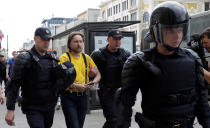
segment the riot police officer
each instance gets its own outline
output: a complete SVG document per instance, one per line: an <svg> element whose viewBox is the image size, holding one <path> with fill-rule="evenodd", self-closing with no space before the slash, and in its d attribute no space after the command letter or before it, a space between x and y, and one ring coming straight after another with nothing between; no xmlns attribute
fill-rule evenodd
<svg viewBox="0 0 210 128"><path fill-rule="evenodd" d="M210 128L210 111L205 91L204 79L200 59L193 51L186 49L179 48L181 42L189 42L189 16L185 8L180 3L169 1L168 2L164 2L155 7L150 18L150 33L153 41L156 42L156 47L132 55L125 63L122 73L122 83L121 102L119 106L118 128L128 128L130 124L132 112L132 107L135 102L137 92L140 89L142 93L142 100L141 105L142 109L142 113L136 116L136 120L141 128L192 128L195 117L197 117L200 124L205 128Z"/></svg>
<svg viewBox="0 0 210 128"><path fill-rule="evenodd" d="M35 44L31 50L22 53L17 56L13 65L13 71L10 79L7 83L6 89L7 95L7 100L6 105L8 110L6 114L5 119L8 125L14 125L14 119L15 101L20 87L21 85L22 97L22 103L21 108L24 114L26 114L27 121L30 127L31 128L49 128L52 126L56 102L57 102L57 88L54 83L61 83L55 80L59 79L62 82L68 83L70 86L73 82L75 77L72 77L73 78L68 80L72 82L66 81L66 77L63 78L63 80L56 78L54 74L65 74L61 72L67 72L59 69L59 67L64 67L57 64L58 60L56 60L55 56L49 52L47 52L49 45L50 41L52 38L50 30L48 28L40 27L36 29L34 37ZM75 76L75 72L69 71L69 75L73 74ZM56 71L61 71L59 72L54 72ZM62 87L65 88L67 87Z"/></svg>
<svg viewBox="0 0 210 128"><path fill-rule="evenodd" d="M91 56L96 64L102 76L102 78L99 84L99 86L100 90L98 92L100 100L101 105L103 110L104 117L106 118L106 122L104 124L103 128L114 128L116 127L117 113L116 105L115 98L114 100L116 90L121 87L121 73L123 65L127 59L130 55L130 52L120 47L121 46L122 32L116 29L113 29L108 32L107 42L108 40L108 45L99 49L100 50L94 51L91 55Z"/></svg>

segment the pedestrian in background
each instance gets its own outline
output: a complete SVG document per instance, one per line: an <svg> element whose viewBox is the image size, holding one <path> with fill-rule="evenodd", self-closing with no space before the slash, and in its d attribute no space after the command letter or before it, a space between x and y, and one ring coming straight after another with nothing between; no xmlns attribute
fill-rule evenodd
<svg viewBox="0 0 210 128"><path fill-rule="evenodd" d="M12 54L13 57L10 59L8 61L6 68L6 77L7 81L11 76L12 72L12 66L14 62L14 61L16 58L18 54L17 51L13 51Z"/></svg>
<svg viewBox="0 0 210 128"><path fill-rule="evenodd" d="M135 119L141 128L193 128L195 116L203 128L210 128L210 110L206 94L206 88L204 80L202 64L198 55L190 49L183 49L179 47L182 42L189 42L189 26L190 26L189 22L190 18L184 6L177 2L173 1L168 1L162 3L155 7L151 14L150 21L149 31L153 41L156 42L156 46L141 52L132 55L126 62L123 68L122 75L122 82L121 101L119 107L118 128L129 128L132 114L132 107L135 103L137 93L140 88L142 95L142 103L141 101L142 113L137 114Z"/></svg>
<svg viewBox="0 0 210 128"><path fill-rule="evenodd" d="M210 53L210 27L208 27L201 33L200 37L203 44L203 46L205 50L203 50L208 52L206 53ZM205 79L209 84L210 82L210 72L208 72L210 69L210 64L207 60L207 68L209 69L205 70L204 68L204 75Z"/></svg>
<svg viewBox="0 0 210 128"><path fill-rule="evenodd" d="M126 50L120 47L123 36L122 37L122 32L116 29L113 29L108 32L107 42L109 43L104 47L99 49L100 50L94 51L91 55L91 56L93 60L96 64L101 74L102 78L100 82L99 83L99 88L98 94L100 99L100 103L102 107L104 116L106 118L106 122L104 123L103 128L114 128L116 127L117 115L117 111L115 97L115 93L117 89L121 87L121 72L124 64L127 59L130 55L130 53Z"/></svg>
<svg viewBox="0 0 210 128"><path fill-rule="evenodd" d="M60 63L63 63L69 61L73 64L75 69L76 69L76 79L73 84L62 93L61 94L61 100L62 108L65 118L67 128L83 128L83 123L84 125L85 118L87 111L87 103L88 101L87 92L91 86L94 86L100 79L101 78L100 73L97 69L97 68L95 64L91 58L86 54L82 53L82 52L84 45L84 35L78 32L72 32L68 37L67 46L69 50L68 52L64 53L60 56ZM96 74L93 76L95 76L92 81L89 81L89 72L92 72L93 69L95 72L90 74Z"/></svg>

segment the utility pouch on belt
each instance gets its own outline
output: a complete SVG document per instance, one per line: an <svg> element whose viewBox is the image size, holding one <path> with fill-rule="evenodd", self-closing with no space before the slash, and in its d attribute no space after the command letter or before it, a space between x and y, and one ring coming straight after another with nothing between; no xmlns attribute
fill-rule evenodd
<svg viewBox="0 0 210 128"><path fill-rule="evenodd" d="M155 121L149 119L142 115L141 113L137 112L135 116L135 120L138 124L140 128L155 128Z"/></svg>

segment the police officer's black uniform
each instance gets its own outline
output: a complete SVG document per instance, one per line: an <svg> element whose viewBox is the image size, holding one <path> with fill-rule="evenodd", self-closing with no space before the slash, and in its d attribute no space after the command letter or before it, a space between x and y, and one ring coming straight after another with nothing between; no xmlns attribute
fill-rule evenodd
<svg viewBox="0 0 210 128"><path fill-rule="evenodd" d="M44 43L45 40L48 44L52 37L49 28L40 27L35 30L35 37L36 41L34 46L31 50L22 53L17 56L13 65L13 69L12 75L7 83L6 89L7 95L7 101L6 105L8 110L5 119L9 125L13 125L14 112L15 106L16 97L20 87L21 87L22 104L21 107L23 113L26 114L27 121L30 127L31 128L48 128L52 127L55 108L57 102L57 98L58 92L63 91L67 88L67 86L71 85L75 79L76 75L75 70L73 66L70 62L58 65L58 61L55 55L50 52L45 51L45 55L40 55L37 51L39 48L39 43Z"/></svg>
<svg viewBox="0 0 210 128"><path fill-rule="evenodd" d="M132 55L125 63L122 73L122 84L121 101L119 108L118 128L127 128L130 126L132 111L132 107L135 103L136 95L139 89L142 91L142 114L138 115L137 121L141 128L192 128L195 117L196 116L200 124L205 128L210 128L210 110L205 92L204 78L203 75L202 64L198 61L198 57L193 51L179 48L174 49L166 44L162 44L170 51L175 51L170 55L163 55L158 52L156 47ZM179 27L179 23L183 25L183 40L187 32L187 27L189 18L187 12L177 2L165 2L156 8L155 8L151 16L151 28L150 33L154 34L155 40L158 43L162 43L160 37L158 41L157 38L161 32L158 25L159 23L168 22L169 26L171 22L175 27ZM184 25L181 23L187 23Z"/></svg>
<svg viewBox="0 0 210 128"><path fill-rule="evenodd" d="M26 114L30 127L33 127L38 126L44 128L50 128L52 124L53 120L54 112L54 108L56 104L57 100L56 90L52 89L53 82L52 75L51 71L53 67L53 63L57 64L56 63L58 62L53 62L54 58L49 54L47 54L43 56L40 56L36 51L34 46L30 51L19 54L16 59L13 66L13 71L11 79L8 82L6 90L8 95L7 98L7 109L10 110L14 110L15 108L15 100L20 86L21 86L22 96L22 111ZM45 123L40 123L43 121L42 116L44 116L46 120ZM45 124L45 127L40 125Z"/></svg>
<svg viewBox="0 0 210 128"><path fill-rule="evenodd" d="M108 45L107 46L99 49L99 50L92 53L91 56L98 68L101 74L102 78L100 82L99 81L99 86L100 90L98 92L100 100L100 103L102 107L104 116L105 116L106 120L105 124L104 124L103 128L111 128L115 126L117 117L116 104L114 98L115 93L117 89L121 87L121 73L123 66L124 63L130 55L130 53L122 48L119 48L117 52L111 52L107 49Z"/></svg>

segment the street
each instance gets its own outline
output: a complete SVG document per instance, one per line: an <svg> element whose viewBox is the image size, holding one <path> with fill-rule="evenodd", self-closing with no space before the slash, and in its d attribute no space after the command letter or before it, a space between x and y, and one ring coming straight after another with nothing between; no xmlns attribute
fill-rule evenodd
<svg viewBox="0 0 210 128"><path fill-rule="evenodd" d="M5 105L0 105L0 128L29 128L28 124L27 123L25 115L23 114L22 113L21 109L16 104L15 117L15 126L12 127L7 125L4 119L5 118L5 114L7 110L6 109L6 105L4 104ZM87 114L84 126L84 128L102 128L103 124L104 123L105 119L103 116L102 110L100 109L98 110L92 110L90 114ZM54 122L52 128L66 128L65 121L62 110L61 109L55 111ZM142 93L138 93L137 98L137 100L135 105L133 108L134 112L133 113L137 112L135 111L139 111L141 112L140 108L141 94ZM133 116L132 119L131 128L139 128L137 124L138 123L135 123ZM201 128L201 126L199 126L197 121L195 121L195 123L194 128Z"/></svg>
<svg viewBox="0 0 210 128"><path fill-rule="evenodd" d="M29 127L27 123L25 115L23 114L22 113L21 109L16 104L15 117L15 126L13 127L8 126L5 121L4 118L5 118L6 108L5 104L0 106L0 128L29 128ZM84 126L84 128L102 128L103 122L104 124L105 118L103 116L102 111L100 108L99 110L95 110L91 111L91 114L87 114ZM62 110L60 109L61 110L56 110L55 113L54 122L52 128L66 128L65 121ZM138 128L138 126L133 119L132 124L132 128Z"/></svg>
<svg viewBox="0 0 210 128"><path fill-rule="evenodd" d="M6 124L5 120L5 116L7 109L5 103L4 105L0 105L0 128L29 128L29 127L27 123L25 115L22 112L20 108L16 103L15 118L15 126L12 126L12 127ZM102 110L100 109L98 110L92 110L89 115L88 113L86 116L86 119L84 124L84 128L102 128L104 121L105 123L105 118L103 116ZM66 128L66 126L64 116L62 110L62 109L55 111L54 122L52 128ZM136 124L134 121L134 119L132 119L132 128L138 128L137 122ZM140 104L139 103L135 103L137 104L133 107L135 108L134 111L135 112L137 108L140 108ZM140 96L139 94L138 97Z"/></svg>

